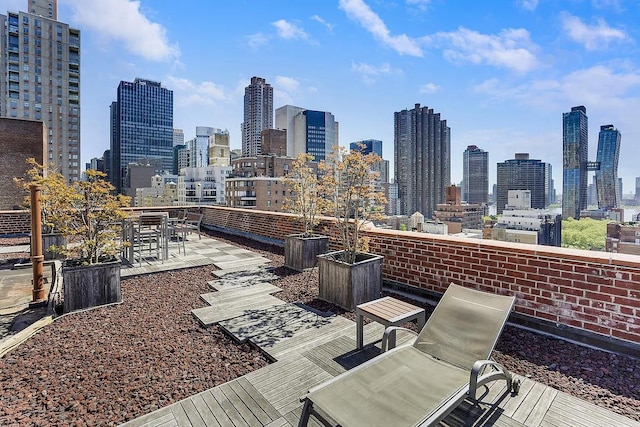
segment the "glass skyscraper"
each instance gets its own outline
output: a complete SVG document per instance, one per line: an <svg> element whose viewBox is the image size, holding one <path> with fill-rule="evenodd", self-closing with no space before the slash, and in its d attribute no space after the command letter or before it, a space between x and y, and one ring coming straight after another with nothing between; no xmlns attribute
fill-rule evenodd
<svg viewBox="0 0 640 427"><path fill-rule="evenodd" d="M480 204L488 202L488 153L474 145L469 145L463 154L463 171L462 194L462 199L471 204Z"/></svg>
<svg viewBox="0 0 640 427"><path fill-rule="evenodd" d="M598 205L598 209L606 209L617 208L622 196L619 192L617 172L621 139L621 133L611 125L602 125L600 129L597 151L597 156L596 161L599 165L599 169L596 172L596 182Z"/></svg>
<svg viewBox="0 0 640 427"><path fill-rule="evenodd" d="M441 120L440 113L435 113L433 109L415 104L414 109L394 112L394 171L395 181L398 185L398 196L400 203L400 215L410 215L418 211L427 218L431 218L437 204L445 202L445 192L450 183L450 129L447 125L446 120Z"/></svg>
<svg viewBox="0 0 640 427"><path fill-rule="evenodd" d="M588 179L587 174L588 152L588 120L585 106L572 107L571 112L563 113L563 182L562 205L562 215L564 219L571 217L575 219L580 219L580 211L587 208L587 197Z"/></svg>
<svg viewBox="0 0 640 427"><path fill-rule="evenodd" d="M367 139L367 140L358 141L350 144L350 150L358 150L362 151L365 155L370 153L374 153L381 157L382 157L382 140ZM363 150L361 146L364 146Z"/></svg>
<svg viewBox="0 0 640 427"><path fill-rule="evenodd" d="M154 163L160 163L163 171L173 171L173 91L162 87L160 82L137 78L132 82L121 81L117 90L117 101L112 103L111 110L112 135L111 140L112 166L112 183L120 194L126 187L126 173L127 165L143 160Z"/></svg>

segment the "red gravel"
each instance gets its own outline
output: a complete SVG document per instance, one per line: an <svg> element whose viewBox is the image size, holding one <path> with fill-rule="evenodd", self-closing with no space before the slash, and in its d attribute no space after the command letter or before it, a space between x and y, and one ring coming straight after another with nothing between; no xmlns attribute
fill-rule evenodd
<svg viewBox="0 0 640 427"><path fill-rule="evenodd" d="M199 295L210 291L205 283L211 279L211 266L136 277L122 281L123 304L64 316L0 360L0 425L117 425L265 366L269 363L257 350L247 345L238 345L215 327L204 329L194 319L189 310L205 305L199 301Z"/></svg>
<svg viewBox="0 0 640 427"><path fill-rule="evenodd" d="M211 279L211 266L186 270L161 273L122 280L124 304L70 315L56 321L0 361L0 425L69 425L116 425L230 380L267 364L266 360L254 349L236 344L215 327L206 329L199 326L190 313L190 309L202 306L197 296L208 291L206 281ZM495 358L513 371L636 420L640 420L640 360L580 346L508 326L498 343ZM300 301L322 310L331 310L353 319L353 315L317 299L317 272L295 273L283 267L282 249L222 234L212 233L214 238L247 247L270 259L279 278L273 283L284 289L277 297L287 301ZM429 314L432 307L425 306Z"/></svg>

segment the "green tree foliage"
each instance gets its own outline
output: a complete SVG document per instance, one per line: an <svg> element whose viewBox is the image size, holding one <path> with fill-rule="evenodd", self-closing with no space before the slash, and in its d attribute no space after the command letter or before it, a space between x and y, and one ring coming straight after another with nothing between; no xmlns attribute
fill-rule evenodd
<svg viewBox="0 0 640 427"><path fill-rule="evenodd" d="M589 218L585 218L578 220L574 220L573 217L562 221L562 247L590 250L605 251L605 244L606 232L608 220L596 220Z"/></svg>

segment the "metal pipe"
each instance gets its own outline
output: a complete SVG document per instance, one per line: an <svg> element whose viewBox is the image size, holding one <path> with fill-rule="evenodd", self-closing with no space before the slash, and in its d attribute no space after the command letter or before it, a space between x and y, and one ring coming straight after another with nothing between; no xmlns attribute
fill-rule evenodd
<svg viewBox="0 0 640 427"><path fill-rule="evenodd" d="M44 278L43 269L44 259L42 243L42 230L41 203L41 185L30 184L31 208L31 255L33 279L32 280L33 289L32 294L32 303L37 303L45 300Z"/></svg>

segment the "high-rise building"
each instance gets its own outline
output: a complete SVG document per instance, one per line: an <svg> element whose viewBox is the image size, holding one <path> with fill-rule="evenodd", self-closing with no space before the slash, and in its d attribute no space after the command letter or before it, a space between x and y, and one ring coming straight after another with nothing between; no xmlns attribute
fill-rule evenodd
<svg viewBox="0 0 640 427"><path fill-rule="evenodd" d="M563 113L563 182L562 205L562 214L565 219L572 217L576 219L580 219L580 211L587 208L587 194L588 180L587 173L588 151L588 120L585 106L572 107L571 112Z"/></svg>
<svg viewBox="0 0 640 427"><path fill-rule="evenodd" d="M365 154L374 153L382 158L382 140L368 139L366 140L358 141L350 143L350 149L352 150L356 149L360 150Z"/></svg>
<svg viewBox="0 0 640 427"><path fill-rule="evenodd" d="M415 108L394 113L394 172L395 180L398 184L398 198L400 202L400 215L410 215L417 211L422 213L426 218L431 218L434 211L439 203L444 203L446 189L450 184L450 129L447 125L446 120L441 120L440 113L435 113L433 109L415 104Z"/></svg>
<svg viewBox="0 0 640 427"><path fill-rule="evenodd" d="M640 177L636 177L635 182L636 183L635 190L635 199L636 201L640 201Z"/></svg>
<svg viewBox="0 0 640 427"><path fill-rule="evenodd" d="M474 145L469 145L463 154L463 171L462 194L462 199L470 204L486 204L488 201L488 153Z"/></svg>
<svg viewBox="0 0 640 427"><path fill-rule="evenodd" d="M196 126L196 137L186 142L185 144L191 153L191 163L188 167L203 167L209 165L209 151L210 137L217 133L224 132L219 129L210 127L200 126ZM228 138L228 131L227 136Z"/></svg>
<svg viewBox="0 0 640 427"><path fill-rule="evenodd" d="M29 7L29 13L46 17L53 20L57 20L57 0L27 0Z"/></svg>
<svg viewBox="0 0 640 427"><path fill-rule="evenodd" d="M620 203L622 202L623 188L623 182L621 177L619 177L617 181L617 194L619 194L620 195L618 199Z"/></svg>
<svg viewBox="0 0 640 427"><path fill-rule="evenodd" d="M286 105L276 110L276 128L286 130L287 136L287 155L294 158L303 153L308 153L314 156L314 161L320 161L325 159L328 154L330 154L334 146L339 145L339 123L335 121L335 117L329 112L310 110L289 105Z"/></svg>
<svg viewBox="0 0 640 427"><path fill-rule="evenodd" d="M244 120L241 127L242 137L242 152L243 156L255 156L261 153L261 130L273 128L273 88L268 84L264 78L256 77L251 77L251 83L245 88L244 103Z"/></svg>
<svg viewBox="0 0 640 427"><path fill-rule="evenodd" d="M225 129L225 130L214 128L213 132L209 137L209 150L208 154L209 158L208 163L211 166L226 166L230 165L230 144L229 131Z"/></svg>
<svg viewBox="0 0 640 427"><path fill-rule="evenodd" d="M357 141L350 144L350 150L356 150L361 151L364 155L371 154L375 154L380 157L380 161L373 165L372 170L379 175L376 181L376 185L378 185L382 191L384 184L389 182L389 161L382 159L382 141L371 139L366 140Z"/></svg>
<svg viewBox="0 0 640 427"><path fill-rule="evenodd" d="M598 203L598 209L609 209L618 207L621 200L622 196L618 188L618 175L617 177L619 155L621 140L621 133L612 125L602 125L600 129L597 151L596 161L599 165L599 169L595 172Z"/></svg>
<svg viewBox="0 0 640 427"><path fill-rule="evenodd" d="M173 145L174 147L178 145L184 145L185 138L184 136L184 132L182 129L174 128L173 131Z"/></svg>
<svg viewBox="0 0 640 427"><path fill-rule="evenodd" d="M161 86L160 82L137 78L132 82L121 81L117 90L117 101L111 104L112 137L111 142L112 164L112 182L118 192L122 192L127 187L125 181L128 163L136 163L141 159L159 160L161 164L160 171L173 172L173 92Z"/></svg>
<svg viewBox="0 0 640 427"><path fill-rule="evenodd" d="M294 122L294 118L299 114L306 110L305 108L290 105L286 105L275 109L275 128L287 131L286 135L287 141L286 143L287 155L294 158L301 153L306 152L306 148L299 147L298 150L301 152L296 153L296 148Z"/></svg>
<svg viewBox="0 0 640 427"><path fill-rule="evenodd" d="M26 2L31 13L23 12L9 12L5 15L0 15L0 95L0 117L31 119L44 122L47 127L47 139L46 156L50 167L60 172L70 182L81 179L80 108L80 30L71 28L67 24L57 21L57 1L31 0Z"/></svg>
<svg viewBox="0 0 640 427"><path fill-rule="evenodd" d="M508 198L509 190L530 190L531 194L531 208L536 209L542 209L546 208L547 198L545 190L547 186L548 178L547 169L550 168L548 164L536 159L530 159L528 153L516 153L515 158L497 164L497 194L496 201L497 214L501 214L508 203Z"/></svg>
<svg viewBox="0 0 640 427"><path fill-rule="evenodd" d="M283 129L267 129L263 131L261 136L262 140L262 154L267 155L273 155L281 157L287 157L287 131Z"/></svg>

